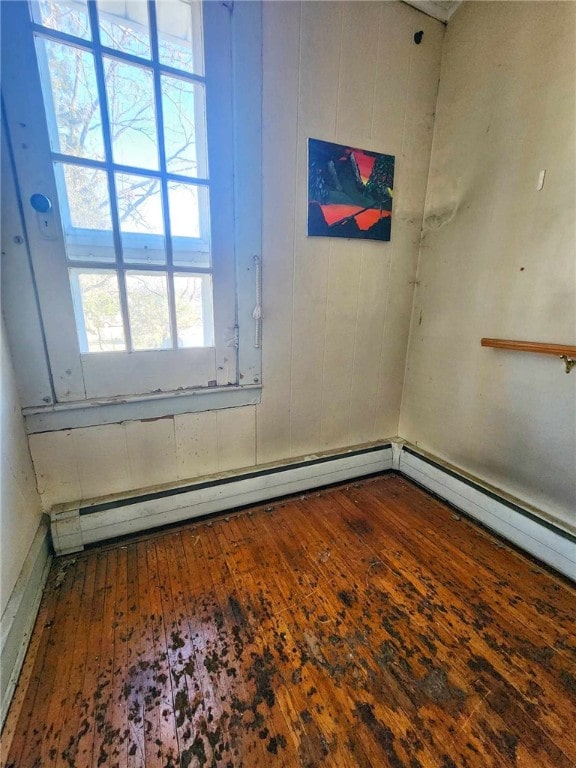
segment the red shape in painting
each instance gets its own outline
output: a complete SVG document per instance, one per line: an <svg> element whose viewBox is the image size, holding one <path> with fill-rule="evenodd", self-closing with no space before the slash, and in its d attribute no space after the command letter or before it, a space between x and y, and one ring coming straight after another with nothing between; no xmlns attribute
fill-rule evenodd
<svg viewBox="0 0 576 768"><path fill-rule="evenodd" d="M327 224L331 225L362 210L361 206L331 204L320 206ZM390 211L380 211L376 209L369 209L364 211L355 217L355 221L361 230L367 230L381 218L392 216Z"/></svg>

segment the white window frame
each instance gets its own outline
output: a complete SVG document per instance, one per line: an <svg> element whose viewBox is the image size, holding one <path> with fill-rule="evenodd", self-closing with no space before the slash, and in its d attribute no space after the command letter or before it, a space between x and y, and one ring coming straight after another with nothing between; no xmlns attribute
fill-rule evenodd
<svg viewBox="0 0 576 768"><path fill-rule="evenodd" d="M118 352L80 355L75 329L73 303L63 253L62 226L56 204L42 222L29 203L30 195L40 192L55 200L57 191L47 183L46 163L52 164L38 74L21 89L23 67L36 60L30 56L33 36L14 33L30 14L22 2L2 3L2 30L6 40L19 40L14 50L3 44L2 80L7 142L16 173L22 229L31 254L29 271L21 265L8 270L9 282L3 281L3 298L11 346L20 348L15 359L28 431L35 432L258 403L261 389L260 312L253 312L259 300L261 240L261 108L262 86L261 51L261 4L256 2L229 3L207 2L204 7L204 23L207 93L210 97L210 78L222 76L223 49L231 56L231 75L226 86L232 107L232 131L217 116L227 98L221 86L217 98L208 104L210 166L211 176L226 179L215 193L229 197L234 214L229 226L212 228L213 247L232 254L226 264L214 265L214 304L234 301L233 323L216 328L214 378L182 387L181 380L189 375L189 360L182 349L131 353L124 365L118 365ZM44 331L46 356L44 360L21 353L31 328L38 325L37 304ZM95 360L108 367L106 388L95 393L86 385ZM21 250L11 245L18 222L2 222L7 262L22 258ZM69 331L64 345L46 330L55 317L61 326L74 329L75 343L71 343ZM210 371L209 348L194 349L195 365ZM127 376L141 383L135 391L125 392ZM39 112L45 123L41 131L33 123ZM20 291L27 298L24 306L13 297ZM41 224L47 225L48 235L39 233ZM34 386L27 385L31 375L36 377ZM65 291L70 300L59 301ZM36 158L44 156L43 168Z"/></svg>

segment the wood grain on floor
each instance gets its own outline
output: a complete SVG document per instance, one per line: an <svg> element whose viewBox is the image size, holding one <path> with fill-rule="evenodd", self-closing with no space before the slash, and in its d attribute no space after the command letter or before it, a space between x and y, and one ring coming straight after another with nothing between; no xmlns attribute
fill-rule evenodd
<svg viewBox="0 0 576 768"><path fill-rule="evenodd" d="M492 768L507 766L567 768L576 764L576 654L574 589L401 477L389 475L314 493L57 560L53 566L25 666L3 733L3 764L12 768L46 768L102 766L161 768L282 766Z"/></svg>

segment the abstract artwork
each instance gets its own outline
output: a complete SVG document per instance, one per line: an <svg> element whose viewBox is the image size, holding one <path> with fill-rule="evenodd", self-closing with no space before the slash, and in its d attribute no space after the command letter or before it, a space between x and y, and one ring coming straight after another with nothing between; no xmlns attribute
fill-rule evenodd
<svg viewBox="0 0 576 768"><path fill-rule="evenodd" d="M317 236L370 239L386 241L390 240L394 173L394 156L379 153L315 139L309 139L308 158L308 236Z"/></svg>

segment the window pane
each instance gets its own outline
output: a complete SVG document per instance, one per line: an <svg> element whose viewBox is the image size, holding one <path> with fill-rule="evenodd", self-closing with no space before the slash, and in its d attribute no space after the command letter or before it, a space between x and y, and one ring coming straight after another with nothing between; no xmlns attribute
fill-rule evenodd
<svg viewBox="0 0 576 768"><path fill-rule="evenodd" d="M114 159L116 163L144 168L158 169L158 159L152 73L148 70L118 61L105 56L104 63L111 135Z"/></svg>
<svg viewBox="0 0 576 768"><path fill-rule="evenodd" d="M32 4L33 18L39 24L72 35L90 40L91 36L86 0L39 0Z"/></svg>
<svg viewBox="0 0 576 768"><path fill-rule="evenodd" d="M204 86L176 78L163 76L161 81L167 172L204 178L208 176L207 165Z"/></svg>
<svg viewBox="0 0 576 768"><path fill-rule="evenodd" d="M80 269L70 269L70 280L81 353L120 351L126 350L120 305L117 272L110 270L89 271Z"/></svg>
<svg viewBox="0 0 576 768"><path fill-rule="evenodd" d="M104 156L101 117L97 89L93 54L76 47L36 37L38 58L51 145L54 151L75 156L101 160Z"/></svg>
<svg viewBox="0 0 576 768"><path fill-rule="evenodd" d="M116 190L118 202L119 220L122 239L124 261L130 263L165 263L165 251L164 228L160 181L153 178L129 174L116 173Z"/></svg>
<svg viewBox="0 0 576 768"><path fill-rule="evenodd" d="M105 171L88 167L69 164L55 163L55 174L58 190L61 215L65 238L67 255L70 260L115 261L107 175Z"/></svg>
<svg viewBox="0 0 576 768"><path fill-rule="evenodd" d="M150 58L150 46L147 4L139 0L97 0L100 31L100 37L102 45L126 52L134 55Z"/></svg>
<svg viewBox="0 0 576 768"><path fill-rule="evenodd" d="M155 274L139 272L126 272L126 281L128 306L133 349L138 350L167 349L172 348L172 343L169 319L167 284L167 278L165 274Z"/></svg>
<svg viewBox="0 0 576 768"><path fill-rule="evenodd" d="M201 3L184 0L172 0L168 2L160 2L156 4L159 52L160 63L203 76L202 18L201 13Z"/></svg>
<svg viewBox="0 0 576 768"><path fill-rule="evenodd" d="M213 326L212 293L211 279L209 275L183 275L174 275L174 287L176 314L178 331L178 348L213 346Z"/></svg>
<svg viewBox="0 0 576 768"><path fill-rule="evenodd" d="M172 182L168 182L168 192L173 255L174 264L183 265L210 266L209 210L209 203L208 188L195 185Z"/></svg>

